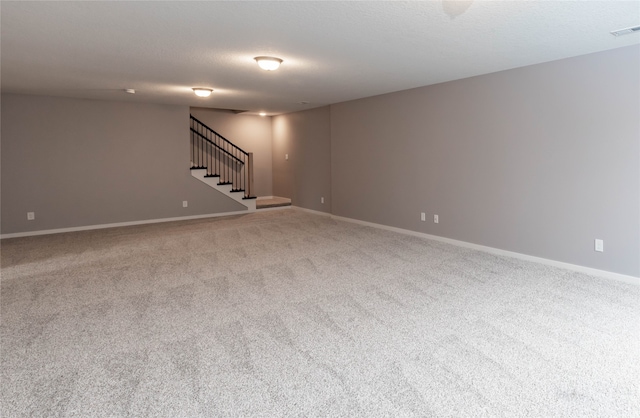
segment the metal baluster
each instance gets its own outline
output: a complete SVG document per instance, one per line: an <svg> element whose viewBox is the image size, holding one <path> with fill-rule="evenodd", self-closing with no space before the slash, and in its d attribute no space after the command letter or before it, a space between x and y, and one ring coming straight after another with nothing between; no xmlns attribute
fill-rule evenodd
<svg viewBox="0 0 640 418"><path fill-rule="evenodd" d="M200 140L202 143L202 154L200 154L200 158L201 162L200 167L204 167L204 154L206 150L207 141L205 140L206 136L207 135L202 135L205 137L203 139L201 136ZM204 126L202 129L204 130Z"/></svg>
<svg viewBox="0 0 640 418"><path fill-rule="evenodd" d="M202 129L203 133L203 134L201 137L202 150L201 151L201 167L204 167L205 165L205 161L206 141L206 136L205 134L206 132L203 125Z"/></svg>

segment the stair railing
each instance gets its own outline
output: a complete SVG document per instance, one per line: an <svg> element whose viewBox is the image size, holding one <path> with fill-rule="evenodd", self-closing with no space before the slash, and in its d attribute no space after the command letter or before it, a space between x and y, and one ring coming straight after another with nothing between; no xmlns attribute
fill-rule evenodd
<svg viewBox="0 0 640 418"><path fill-rule="evenodd" d="M244 192L244 199L254 198L253 191L253 153L246 152L191 115L190 117L191 169L207 169L206 177L219 177L219 185L226 184L232 184L232 192Z"/></svg>

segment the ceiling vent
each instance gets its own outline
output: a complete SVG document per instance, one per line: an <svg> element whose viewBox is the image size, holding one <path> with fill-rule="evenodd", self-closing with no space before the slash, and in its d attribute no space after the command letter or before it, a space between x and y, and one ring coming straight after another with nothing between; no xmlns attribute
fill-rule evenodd
<svg viewBox="0 0 640 418"><path fill-rule="evenodd" d="M630 34L636 32L640 32L640 25L636 26L617 30L611 32L612 35L616 36L620 36Z"/></svg>

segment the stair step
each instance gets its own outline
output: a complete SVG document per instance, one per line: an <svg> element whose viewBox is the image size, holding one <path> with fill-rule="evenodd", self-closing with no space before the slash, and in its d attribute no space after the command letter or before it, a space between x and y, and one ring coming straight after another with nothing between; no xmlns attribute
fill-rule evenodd
<svg viewBox="0 0 640 418"><path fill-rule="evenodd" d="M256 196L250 196L248 197L243 197L243 200L256 199Z"/></svg>
<svg viewBox="0 0 640 418"><path fill-rule="evenodd" d="M220 175L218 174L208 174L203 177L207 178L220 177Z"/></svg>
<svg viewBox="0 0 640 418"><path fill-rule="evenodd" d="M242 189L232 189L229 191L233 193L236 192L243 192L246 190Z"/></svg>
<svg viewBox="0 0 640 418"><path fill-rule="evenodd" d="M263 209L281 207L291 206L291 199L287 198L277 197L270 198L261 198L256 201L256 209Z"/></svg>
<svg viewBox="0 0 640 418"><path fill-rule="evenodd" d="M218 185L232 185L232 182L219 182Z"/></svg>
<svg viewBox="0 0 640 418"><path fill-rule="evenodd" d="M193 170L205 169L208 167L202 166L194 166L189 169Z"/></svg>

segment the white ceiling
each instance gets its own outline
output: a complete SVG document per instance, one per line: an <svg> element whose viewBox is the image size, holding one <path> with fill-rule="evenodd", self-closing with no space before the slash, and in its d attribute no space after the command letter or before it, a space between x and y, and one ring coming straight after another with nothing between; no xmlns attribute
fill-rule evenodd
<svg viewBox="0 0 640 418"><path fill-rule="evenodd" d="M277 114L391 92L640 43L640 32L615 38L609 31L640 24L640 1L441 1L411 2L87 2L1 2L1 89L5 92L158 103L247 110L254 113L261 111ZM278 72L260 71L252 57L269 54L285 60ZM207 99L197 98L190 89L196 86L212 87L216 92ZM123 92L126 87L138 90L134 96Z"/></svg>

